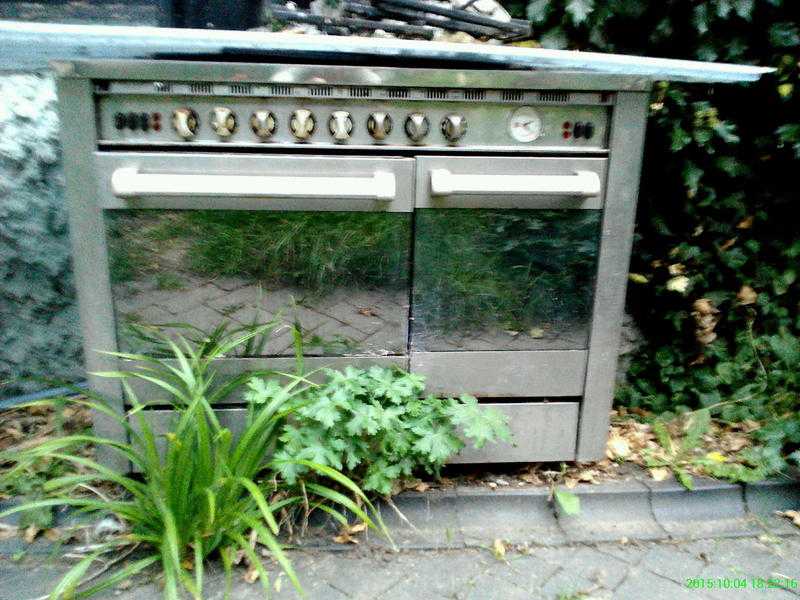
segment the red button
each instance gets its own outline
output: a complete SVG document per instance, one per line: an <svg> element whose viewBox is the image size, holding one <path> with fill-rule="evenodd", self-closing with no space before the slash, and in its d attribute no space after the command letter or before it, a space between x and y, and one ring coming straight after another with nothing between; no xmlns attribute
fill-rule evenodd
<svg viewBox="0 0 800 600"><path fill-rule="evenodd" d="M571 124L569 121L565 121L562 126L564 129L568 129L571 128Z"/></svg>
<svg viewBox="0 0 800 600"><path fill-rule="evenodd" d="M567 139L571 137L571 133L568 131L564 131L563 134L562 133L564 139Z"/></svg>

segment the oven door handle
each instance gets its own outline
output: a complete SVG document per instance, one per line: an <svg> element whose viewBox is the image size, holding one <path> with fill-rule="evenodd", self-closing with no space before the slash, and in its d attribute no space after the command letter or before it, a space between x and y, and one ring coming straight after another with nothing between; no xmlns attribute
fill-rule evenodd
<svg viewBox="0 0 800 600"><path fill-rule="evenodd" d="M601 191L601 180L599 175L592 171L576 171L571 175L518 175L454 174L447 169L430 169L431 195L436 196L463 195L537 195L583 197L598 196Z"/></svg>
<svg viewBox="0 0 800 600"><path fill-rule="evenodd" d="M376 171L370 176L290 176L184 173L142 173L135 167L121 167L113 171L111 178L111 189L118 198L198 196L209 197L269 197L292 198L358 198L387 201L395 200L397 192L396 178L392 172Z"/></svg>

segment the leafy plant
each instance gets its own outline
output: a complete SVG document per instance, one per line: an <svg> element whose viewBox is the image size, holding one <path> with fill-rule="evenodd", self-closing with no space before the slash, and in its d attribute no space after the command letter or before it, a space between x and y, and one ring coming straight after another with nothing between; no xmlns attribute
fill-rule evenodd
<svg viewBox="0 0 800 600"><path fill-rule="evenodd" d="M479 406L475 398L465 395L457 399L424 396L424 377L396 369L374 366L366 370L348 366L342 371L323 369L325 381L317 387L306 387L300 395L303 404L287 421L280 434L281 446L275 458L285 459L277 469L289 484L306 475L309 469L302 461L308 461L342 470L359 483L364 490L390 494L400 479L410 477L418 470L437 476L445 461L463 448L462 436L479 448L497 440L511 440L505 418L498 410ZM255 380L263 403L283 393L274 382Z"/></svg>
<svg viewBox="0 0 800 600"><path fill-rule="evenodd" d="M735 460L730 461L718 451L705 452L702 447L703 437L709 430L712 421L710 409L706 408L685 414L679 419L682 435L678 438L671 435L667 421L663 418L659 418L654 421L652 427L660 448L656 451L646 450L644 456L645 463L650 469L666 468L672 471L678 481L689 490L695 489L691 469L718 478L726 479L736 482L750 482L762 480L769 472L766 466L757 453L750 450L740 452Z"/></svg>
<svg viewBox="0 0 800 600"><path fill-rule="evenodd" d="M86 511L111 512L127 524L127 534L98 545L97 549L73 567L53 589L51 598L76 598L94 595L159 562L163 571L165 599L179 599L181 588L202 599L205 560L219 555L225 568L229 587L235 553L241 552L258 575L267 595L269 591L269 576L258 553L249 540L250 536L262 543L299 590L300 584L278 538L281 510L294 508L306 511L321 508L345 521L342 509L386 533L378 517L368 515L375 510L362 490L339 470L305 459L273 454L286 419L302 408L305 389L312 385L300 375L281 374L286 383L280 386L272 378L270 398L259 396L260 380L248 383L253 396L242 433L235 440L231 430L221 425L212 406L249 381L249 374L217 383L212 362L264 332L268 325L231 335L219 335L196 348L179 335L172 337L153 332L171 352L171 361L145 355L114 353L123 362L133 361L132 369L98 374L120 380L131 408L127 415L120 415L95 394L72 401L95 410L116 421L127 431L129 444L84 434L56 438L22 452L22 459L53 457L72 464L80 471L49 480L44 488L52 497L7 510L0 517L49 506L70 505ZM177 417L161 440L147 419L147 409L138 399L131 384L136 381L148 383L160 391L156 402L172 406ZM81 585L91 566L102 554L119 551L124 547L144 548L142 557L95 583ZM125 476L71 450L77 445L88 443L104 447L130 462L140 476ZM122 499L72 497L75 486L99 482L120 486L128 495ZM305 485L285 480L280 473L291 466L304 469L310 474Z"/></svg>

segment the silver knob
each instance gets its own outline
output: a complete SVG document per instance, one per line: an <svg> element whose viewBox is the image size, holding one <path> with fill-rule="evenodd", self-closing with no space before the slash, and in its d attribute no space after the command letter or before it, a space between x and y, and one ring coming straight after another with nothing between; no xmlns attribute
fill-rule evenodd
<svg viewBox="0 0 800 600"><path fill-rule="evenodd" d="M294 111L290 120L290 128L294 136L299 140L306 140L312 135L315 129L315 120L313 114L308 109L299 109Z"/></svg>
<svg viewBox="0 0 800 600"><path fill-rule="evenodd" d="M172 120L173 127L179 136L187 140L194 138L199 127L199 122L197 113L193 110L189 108L180 108L173 111Z"/></svg>
<svg viewBox="0 0 800 600"><path fill-rule="evenodd" d="M265 139L271 137L276 128L276 120L274 114L268 110L255 110L250 119L250 125L252 130L258 138Z"/></svg>
<svg viewBox="0 0 800 600"><path fill-rule="evenodd" d="M371 136L376 140L384 140L391 132L393 123L391 117L386 112L375 112L370 115L367 122L367 128Z"/></svg>
<svg viewBox="0 0 800 600"><path fill-rule="evenodd" d="M417 142L421 141L429 132L429 122L426 116L421 113L410 113L406 119L405 124L405 130L407 135L412 141Z"/></svg>
<svg viewBox="0 0 800 600"><path fill-rule="evenodd" d="M328 122L329 130L334 139L338 141L343 141L349 138L353 129L353 122L350 114L346 111L336 111L331 114Z"/></svg>
<svg viewBox="0 0 800 600"><path fill-rule="evenodd" d="M210 114L210 123L212 128L217 135L222 138L230 137L235 131L237 127L237 122L236 117L232 110L224 107L214 107Z"/></svg>
<svg viewBox="0 0 800 600"><path fill-rule="evenodd" d="M441 123L441 129L442 133L449 142L453 143L458 141L465 135L467 128L467 123L465 118L463 115L455 114L448 114L443 119Z"/></svg>

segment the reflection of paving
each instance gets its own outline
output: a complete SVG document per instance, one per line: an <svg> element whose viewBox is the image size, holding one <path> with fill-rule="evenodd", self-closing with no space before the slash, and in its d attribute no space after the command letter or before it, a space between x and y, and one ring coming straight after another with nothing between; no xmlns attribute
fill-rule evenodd
<svg viewBox="0 0 800 600"><path fill-rule="evenodd" d="M181 289L157 289L155 278L114 285L115 306L121 332L123 321L154 324L175 323L187 324L209 332L224 321L236 326L277 321L276 328L260 355L292 355L294 350L290 324L298 321L303 329L307 355L374 354L381 355L406 353L408 302L407 292L400 290L363 290L341 288L319 297L306 295L303 290L286 288L269 289L249 280L234 278L207 280L183 277ZM131 340L120 332L120 344L124 350L130 350Z"/></svg>
<svg viewBox="0 0 800 600"><path fill-rule="evenodd" d="M549 350L584 349L588 347L588 323L566 322L568 323L555 323L525 331L513 331L496 328L475 329L445 333L426 331L416 327L412 328L412 349L419 351L479 351L502 350L518 351L527 350Z"/></svg>

